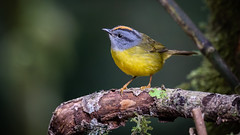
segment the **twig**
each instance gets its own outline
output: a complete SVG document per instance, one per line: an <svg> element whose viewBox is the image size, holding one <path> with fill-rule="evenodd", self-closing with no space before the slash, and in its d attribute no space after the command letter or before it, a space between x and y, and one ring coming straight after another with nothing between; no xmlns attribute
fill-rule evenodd
<svg viewBox="0 0 240 135"><path fill-rule="evenodd" d="M189 135L198 135L196 133L196 129L194 127L190 127L189 130Z"/></svg>
<svg viewBox="0 0 240 135"><path fill-rule="evenodd" d="M201 110L198 106L198 108L194 108L192 111L193 115L193 117L197 131L198 135L207 135L206 129L202 114Z"/></svg>
<svg viewBox="0 0 240 135"><path fill-rule="evenodd" d="M212 45L210 41L204 37L204 36L201 32L194 24L190 19L184 12L176 3L174 0L158 0L162 5L168 12L173 18L189 36L193 39L196 44L198 48L202 53L215 67L222 76L228 81L232 88L234 90L240 93L240 83L238 79L231 71L223 60L220 56L216 50Z"/></svg>
<svg viewBox="0 0 240 135"><path fill-rule="evenodd" d="M192 114L191 112L193 108L200 107L205 115L204 120L207 121L214 121L218 124L226 122L235 122L240 123L240 95L229 95L215 94L206 92L190 91L178 89L165 89L165 96L161 98L151 97L148 92L154 90L162 88L158 88L150 89L143 91L138 88L132 88L123 91L123 95L120 94L120 90L111 90L95 93L62 103L61 105L56 108L51 119L48 132L49 135L68 135L79 134L90 131L93 132L102 132L118 128L120 126L124 125L127 119L134 117L136 113L140 115L146 115L152 117L157 117L161 121L172 121L178 117L192 118Z"/></svg>

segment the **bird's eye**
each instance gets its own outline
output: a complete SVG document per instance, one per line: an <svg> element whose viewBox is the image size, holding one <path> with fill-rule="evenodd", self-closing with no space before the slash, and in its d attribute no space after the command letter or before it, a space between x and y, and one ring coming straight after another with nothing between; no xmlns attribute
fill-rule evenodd
<svg viewBox="0 0 240 135"><path fill-rule="evenodd" d="M116 35L120 38L123 36L120 34Z"/></svg>

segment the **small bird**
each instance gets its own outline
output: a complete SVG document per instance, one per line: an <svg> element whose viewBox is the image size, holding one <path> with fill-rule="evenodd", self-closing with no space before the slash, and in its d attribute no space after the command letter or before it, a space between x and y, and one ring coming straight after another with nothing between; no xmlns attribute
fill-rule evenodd
<svg viewBox="0 0 240 135"><path fill-rule="evenodd" d="M116 65L125 73L132 76L132 79L127 82L121 89L121 94L125 88L137 77L140 76L150 76L150 78L149 82L147 86L142 86L141 89L143 90L151 87L152 75L159 71L162 67L165 62L166 59L173 55L191 55L196 54L196 52L188 51L168 50L165 46L151 38L145 34L141 33L134 29L127 26L123 26L121 25L115 27L111 29L103 28L102 30L106 31L108 33L111 43L111 51L112 57L115 62Z"/></svg>

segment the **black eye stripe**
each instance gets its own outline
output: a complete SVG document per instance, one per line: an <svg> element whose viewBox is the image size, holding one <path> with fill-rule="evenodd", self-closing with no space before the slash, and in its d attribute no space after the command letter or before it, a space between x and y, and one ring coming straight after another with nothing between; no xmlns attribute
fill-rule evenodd
<svg viewBox="0 0 240 135"><path fill-rule="evenodd" d="M137 38L141 39L141 37L134 31L126 29L122 29L120 28L116 30L118 30L127 31L133 33Z"/></svg>

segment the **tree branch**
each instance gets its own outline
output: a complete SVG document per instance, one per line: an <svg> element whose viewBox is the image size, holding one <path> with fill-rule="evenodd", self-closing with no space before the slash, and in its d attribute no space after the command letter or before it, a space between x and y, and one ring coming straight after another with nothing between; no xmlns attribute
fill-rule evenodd
<svg viewBox="0 0 240 135"><path fill-rule="evenodd" d="M202 113L200 108L194 108L193 110L192 108L193 117L195 124L198 134L199 135L207 135L205 124L204 122Z"/></svg>
<svg viewBox="0 0 240 135"><path fill-rule="evenodd" d="M158 0L162 5L168 12L173 18L180 26L193 40L196 44L198 48L202 53L215 67L218 72L228 81L232 88L234 90L239 93L240 93L240 83L238 79L231 71L223 60L220 56L216 50L212 45L210 41L204 37L204 36L201 32L194 24L191 20L184 12L176 3L174 0Z"/></svg>
<svg viewBox="0 0 240 135"><path fill-rule="evenodd" d="M218 124L225 122L233 122L240 123L240 95L229 95L215 94L206 92L190 91L178 89L166 89L163 97L159 99L150 96L149 92L152 88L142 92L139 88L131 88L131 89L124 90L122 97L119 90L114 89L106 91L102 91L85 96L65 102L58 106L54 112L49 125L48 134L51 135L68 135L79 134L90 131L101 132L118 128L119 126L123 126L128 119L133 117L137 114L153 117L157 117L161 121L172 121L178 117L192 118L192 109L199 107L204 114L204 121L214 121Z"/></svg>

